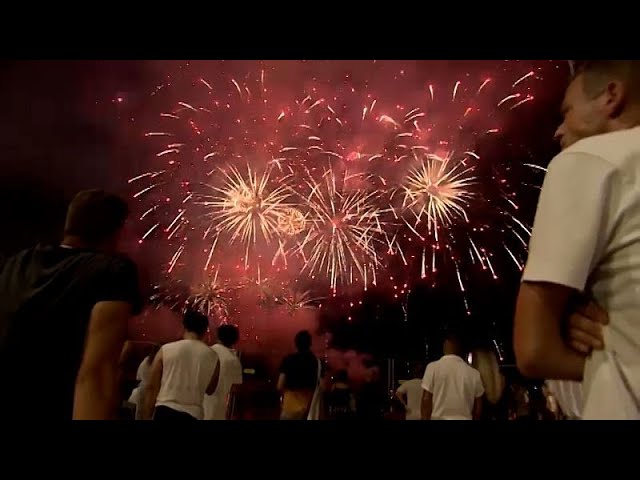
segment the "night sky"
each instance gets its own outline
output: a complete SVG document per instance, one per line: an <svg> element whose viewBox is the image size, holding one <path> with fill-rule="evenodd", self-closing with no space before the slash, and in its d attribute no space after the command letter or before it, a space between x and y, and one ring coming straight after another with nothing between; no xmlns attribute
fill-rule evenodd
<svg viewBox="0 0 640 480"><path fill-rule="evenodd" d="M138 172L149 154L149 147L141 139L149 113L149 94L167 72L176 72L184 62L140 61L29 61L0 63L0 151L2 166L0 201L4 208L0 254L7 255L43 240L54 240L59 237L67 203L79 189L98 187L130 195L126 179ZM437 338L444 324L461 321L477 342L498 339L509 361L512 313L519 273L513 268L496 282L475 283L469 294L474 313L471 319L466 317L456 290L446 285L434 289L424 285L416 287L409 300L409 314L406 320L399 302L380 303L374 290L364 295L362 310L354 312L352 322L337 316L322 319L322 325L334 331L336 346L351 347L380 354L419 357L424 354L424 338ZM535 163L545 166L558 149L551 139L559 119L558 110L568 73L566 62L555 62L544 78L544 87L517 123L509 125L502 137L517 147L524 161L535 157ZM291 88L302 78L318 76L338 82L347 74L356 82L363 77L385 89L385 81L361 65L346 61L328 62L295 62L280 61L268 63L276 72L270 80L284 90ZM501 61L405 62L401 64L420 84L446 71L472 72L484 69L489 71ZM239 75L251 65L249 61L227 62L208 65L198 61L199 68L223 68L231 75ZM534 189L520 205L522 217L531 225L537 197ZM140 264L143 279L153 275L154 264L136 256Z"/></svg>

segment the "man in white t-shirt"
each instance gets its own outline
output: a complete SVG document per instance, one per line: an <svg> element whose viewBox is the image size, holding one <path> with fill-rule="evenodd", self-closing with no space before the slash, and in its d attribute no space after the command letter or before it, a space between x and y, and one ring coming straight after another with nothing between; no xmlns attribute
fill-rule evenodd
<svg viewBox="0 0 640 480"><path fill-rule="evenodd" d="M242 383L242 368L240 360L233 349L239 339L239 332L237 327L229 324L219 326L217 331L218 343L210 347L215 351L218 356L220 367L220 371L218 385L215 391L212 395L205 395L204 402L204 420L225 420L229 418L230 408L235 393L237 389Z"/></svg>
<svg viewBox="0 0 640 480"><path fill-rule="evenodd" d="M405 409L405 420L421 420L421 414L422 394L423 390L422 385L422 372L423 366L417 364L413 370L413 378L402 382L396 391L396 396L403 405Z"/></svg>
<svg viewBox="0 0 640 480"><path fill-rule="evenodd" d="M437 361L429 364L426 369L422 383L423 392L422 401L422 420L471 420L480 418L484 391L480 373L463 360L464 353L459 337L449 333L444 343L444 356Z"/></svg>
<svg viewBox="0 0 640 480"><path fill-rule="evenodd" d="M617 419L640 418L640 128L640 61L612 60L585 62L567 89L562 109L564 120L556 133L564 150L551 161L542 189L530 244L529 258L524 273L515 317L514 346L518 365L523 374L537 378L583 381L583 419ZM570 346L576 343L571 330L567 340L567 312L576 308L577 302L585 298L594 301L608 312L609 325L602 327L604 348L587 356Z"/></svg>
<svg viewBox="0 0 640 480"><path fill-rule="evenodd" d="M189 310L185 313L183 322L185 330L183 339L163 346L157 354L152 364L150 375L143 397L144 406L142 418L147 419L180 421L199 420L203 419L203 400L205 393L213 393L217 387L220 367L217 355L203 340L208 328L208 317L198 312Z"/></svg>

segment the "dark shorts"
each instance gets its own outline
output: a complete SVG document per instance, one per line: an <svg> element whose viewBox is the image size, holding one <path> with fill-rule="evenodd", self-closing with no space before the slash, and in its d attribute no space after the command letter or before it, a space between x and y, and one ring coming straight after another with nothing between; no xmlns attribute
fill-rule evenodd
<svg viewBox="0 0 640 480"><path fill-rule="evenodd" d="M178 411L165 406L157 406L154 413L153 420L162 421L186 421L197 420L196 418L187 413Z"/></svg>

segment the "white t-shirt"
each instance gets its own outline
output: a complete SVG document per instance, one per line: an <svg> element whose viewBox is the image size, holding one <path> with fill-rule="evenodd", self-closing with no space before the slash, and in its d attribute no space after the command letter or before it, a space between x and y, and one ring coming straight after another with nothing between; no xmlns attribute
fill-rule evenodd
<svg viewBox="0 0 640 480"><path fill-rule="evenodd" d="M217 354L220 362L220 370L218 386L212 395L205 395L204 400L204 420L226 420L226 416L229 394L233 385L242 383L242 368L241 363L238 357L232 350L221 344L216 344L211 347Z"/></svg>
<svg viewBox="0 0 640 480"><path fill-rule="evenodd" d="M584 397L583 419L613 419L638 418L640 413L632 397L640 394L640 126L632 129L586 138L574 144L555 157L550 164L541 193L530 243L529 258L522 280L554 283L589 293L608 313L611 323L604 329L605 351L594 352L587 361L583 379Z"/></svg>
<svg viewBox="0 0 640 480"><path fill-rule="evenodd" d="M553 380L547 380L546 383L553 396L554 396L561 409L564 414L573 419L578 419L582 418L583 402L583 396L582 385L580 382Z"/></svg>
<svg viewBox="0 0 640 480"><path fill-rule="evenodd" d="M161 386L156 402L156 406L165 406L175 410L189 414L197 419L203 419L203 398L215 370L218 360L216 353L204 343L198 340L185 339L167 344L161 348L163 368Z"/></svg>
<svg viewBox="0 0 640 480"><path fill-rule="evenodd" d="M421 408L423 391L421 378L415 378L402 383L396 391L405 395L406 395L407 403L406 420L421 420Z"/></svg>
<svg viewBox="0 0 640 480"><path fill-rule="evenodd" d="M484 395L484 389L479 372L469 365L461 358L455 355L444 355L441 359L428 365L422 382L422 388L429 392L433 395L432 420L472 420L474 400Z"/></svg>
<svg viewBox="0 0 640 480"><path fill-rule="evenodd" d="M141 397L141 393L147 384L150 371L150 367L149 356L146 356L140 364L137 370L136 379L139 383L137 387L134 388L130 396L128 401L131 403L137 404Z"/></svg>

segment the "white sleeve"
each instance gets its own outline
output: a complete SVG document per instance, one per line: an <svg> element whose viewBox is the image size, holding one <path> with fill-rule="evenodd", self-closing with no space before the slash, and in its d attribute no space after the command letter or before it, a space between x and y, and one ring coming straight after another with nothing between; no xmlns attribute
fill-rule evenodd
<svg viewBox="0 0 640 480"><path fill-rule="evenodd" d="M474 379L475 377L474 384L474 397L477 398L481 397L485 392L480 373L478 371L474 371Z"/></svg>
<svg viewBox="0 0 640 480"><path fill-rule="evenodd" d="M612 181L615 171L613 166L599 157L582 153L560 153L551 163L542 188L529 247L529 256L523 276L524 281L553 283L583 291L590 273L600 259L614 221L610 213L610 199L612 191Z"/></svg>
<svg viewBox="0 0 640 480"><path fill-rule="evenodd" d="M430 393L434 394L434 369L433 364L428 364L422 382L422 388Z"/></svg>

